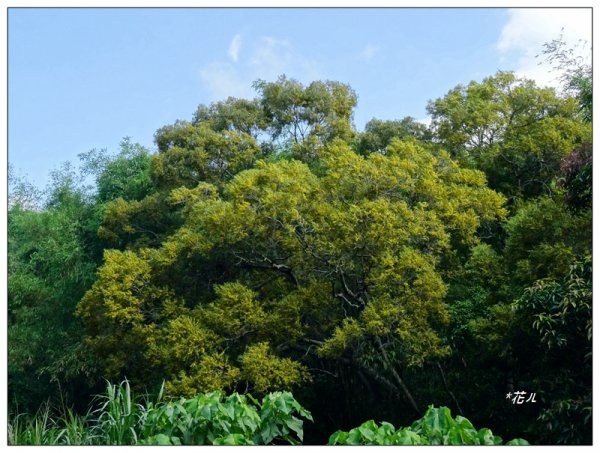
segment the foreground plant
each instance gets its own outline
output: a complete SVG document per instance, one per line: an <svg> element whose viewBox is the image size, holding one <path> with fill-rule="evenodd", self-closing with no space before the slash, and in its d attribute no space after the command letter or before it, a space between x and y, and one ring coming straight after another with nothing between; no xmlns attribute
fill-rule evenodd
<svg viewBox="0 0 600 453"><path fill-rule="evenodd" d="M330 437L328 445L503 445L502 438L494 435L489 428L483 428L477 431L469 420L459 415L453 418L450 411L447 407L436 408L431 405L423 417L415 422L409 427L396 430L392 424L383 421L380 427L372 419L347 432L339 430ZM523 439L513 439L505 445L530 445Z"/></svg>
<svg viewBox="0 0 600 453"><path fill-rule="evenodd" d="M260 403L250 395L242 395L235 393L225 398L219 391L206 394L200 394L193 398L162 404L148 410L145 423L143 444L174 445L265 445L275 443L299 444L303 438L303 421L297 415L312 421L312 415L300 405L289 392L275 392L266 395Z"/></svg>
<svg viewBox="0 0 600 453"><path fill-rule="evenodd" d="M17 415L8 425L8 445L45 445L56 444L60 436L60 430L57 426L56 421L51 417L49 405L43 405L38 411L32 419L23 414Z"/></svg>
<svg viewBox="0 0 600 453"><path fill-rule="evenodd" d="M94 430L97 434L100 444L113 445L135 445L138 440L138 435L145 416L146 408L137 402L138 398L133 397L128 381L124 381L119 386L108 383L105 395L100 395L98 398L102 405L92 413L96 416Z"/></svg>
<svg viewBox="0 0 600 453"><path fill-rule="evenodd" d="M128 380L117 385L108 383L105 394L96 397L98 407L89 411L85 416L79 416L68 408L62 417L52 418L50 409L46 404L31 419L20 413L8 425L8 445L214 445L235 445L300 444L303 439L303 418L313 421L311 414L296 401L290 392L275 392L265 395L261 402L249 395L233 394L227 397L217 391L198 395L190 399L182 399L166 402L161 402L163 387L154 402L148 397L143 401L132 393Z"/></svg>

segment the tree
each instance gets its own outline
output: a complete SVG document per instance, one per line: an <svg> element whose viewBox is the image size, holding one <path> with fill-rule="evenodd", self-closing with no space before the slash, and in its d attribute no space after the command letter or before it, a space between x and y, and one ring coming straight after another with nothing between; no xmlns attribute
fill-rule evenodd
<svg viewBox="0 0 600 453"><path fill-rule="evenodd" d="M17 174L13 166L9 162L8 169L8 206L9 210L17 206L23 209L31 211L36 211L40 209L43 201L43 194L41 190L22 176Z"/></svg>
<svg viewBox="0 0 600 453"><path fill-rule="evenodd" d="M359 153L364 155L368 152L385 152L386 147L390 144L393 138L404 140L411 137L423 142L428 142L432 140L432 135L425 124L417 122L413 117L406 117L401 120L386 121L373 118L366 124L364 133L360 134L358 138L356 148Z"/></svg>
<svg viewBox="0 0 600 453"><path fill-rule="evenodd" d="M66 164L51 174L51 183L45 191L45 198L21 177L11 185L11 204L8 215L9 229L9 277L8 281L9 339L9 385L11 389L11 406L18 405L21 410L35 409L46 399L66 398L65 403L71 403L93 391L100 377L93 354L83 344L84 329L80 319L75 316L75 307L95 279L95 271L102 259L102 249L107 245L97 234L106 204L114 198L133 200L144 197L150 189L149 168L150 156L147 150L126 138L120 145L119 153L112 156L105 151L93 150L80 156L83 168L79 173L72 165ZM95 187L91 188L85 185L88 175L94 176Z"/></svg>
<svg viewBox="0 0 600 453"><path fill-rule="evenodd" d="M553 67L553 69L561 73L560 80L567 95L573 96L579 101L579 112L584 122L592 123L593 105L593 93L592 66L588 63L583 55L577 55L580 53L591 55L591 49L586 48L587 43L580 41L577 46L568 48L562 34L558 38L544 44L544 49L542 53L546 62L550 63Z"/></svg>
<svg viewBox="0 0 600 453"><path fill-rule="evenodd" d="M592 218L590 211L579 214L573 214L569 212L561 201L545 197L541 197L522 205L513 217L507 221L505 228L507 235L504 253L507 264L511 270L511 281L522 291L521 283L527 285L541 278L562 276L566 274L572 261L577 258L582 259L591 249L592 242L591 227Z"/></svg>
<svg viewBox="0 0 600 453"><path fill-rule="evenodd" d="M525 290L522 296L516 303L520 315L527 319L533 329L533 334L542 346L542 364L553 364L551 373L540 373L538 379L542 386L540 396L546 403L537 420L546 425L547 431L543 436L543 440L547 441L556 439L560 444L592 444L592 427L591 422L592 402L592 261L589 255L571 265L566 276L560 280L552 279L541 279Z"/></svg>
<svg viewBox="0 0 600 453"><path fill-rule="evenodd" d="M234 131L242 132L257 139L260 134L266 127L266 119L260 103L258 99L249 100L230 97L227 100L211 104L210 106L200 105L194 115L192 124L204 123L208 123L215 132Z"/></svg>
<svg viewBox="0 0 600 453"><path fill-rule="evenodd" d="M23 410L35 410L45 399L58 397L59 389L56 383L71 384L73 389L62 395L69 399L85 392L93 382L95 370L94 360L82 346L83 328L81 321L74 316L75 306L92 283L95 265L82 238L86 217L89 213L89 207L83 194L73 186L73 175L67 168L61 172L56 172L46 205L38 211L28 209L28 204L15 203L8 211L8 364L10 403L11 407L19 406Z"/></svg>
<svg viewBox="0 0 600 453"><path fill-rule="evenodd" d="M580 100L540 88L509 73L500 74L456 89L430 105L435 125L430 131L410 118L397 121L371 120L361 135L352 128L352 110L357 98L351 88L337 82L315 82L306 86L284 77L273 83L258 81L256 100L231 99L199 107L192 121L179 121L156 132L157 155L125 139L117 156L96 149L82 155L84 173L93 177L94 187L82 186L83 175L68 167L56 173L45 203L35 204L37 193L12 177L9 217L9 372L11 401L33 408L48 395L56 396L52 379L90 394L101 378L130 379L137 389L159 387L164 380L169 396L189 396L208 391L266 392L293 389L320 422L308 431L311 441L322 441L334 429L351 427L370 417L406 424L430 402L451 407L502 434L538 442L587 442L590 435L591 220L591 163L590 127L579 112ZM537 391L544 406L511 407L504 396L513 390Z"/></svg>
<svg viewBox="0 0 600 453"><path fill-rule="evenodd" d="M491 186L513 199L535 197L542 194L554 194L554 180L559 175L561 162L577 145L587 142L591 138L589 125L577 119L578 102L573 98L560 98L553 89L536 87L533 81L518 78L511 72L498 72L495 76L486 78L480 83L472 82L467 86L458 85L445 96L429 103L428 110L432 117L432 125L440 143L465 165L485 171Z"/></svg>
<svg viewBox="0 0 600 453"><path fill-rule="evenodd" d="M591 434L589 421L591 394L591 368L588 361L591 316L589 312L591 263L591 210L570 211L558 193L554 198L542 197L518 204L516 212L503 226L505 238L503 247L496 249L485 243L474 246L467 262L453 271L450 278L447 301L452 319L446 337L454 353L446 360L447 380L463 410L477 419L490 419L494 426L513 436L527 436L536 443L589 443ZM507 405L502 399L490 398L499 388L507 393L522 390L537 392L537 405L528 407ZM463 384L465 374L476 384L465 388Z"/></svg>
<svg viewBox="0 0 600 453"><path fill-rule="evenodd" d="M154 135L160 154L153 156L151 167L152 180L160 189L170 189L183 186L191 188L204 181L216 184L232 178L237 172L251 167L260 149L254 138L249 134L235 130L214 131L207 122L199 122L195 124L180 121L173 125L162 128Z"/></svg>
<svg viewBox="0 0 600 453"><path fill-rule="evenodd" d="M568 156L561 163L561 173L558 180L559 186L565 190L565 201L570 210L574 212L579 212L592 209L592 203L593 199L592 192L593 187L592 183L593 169L592 161L593 159L593 148L591 142L578 147Z"/></svg>
<svg viewBox="0 0 600 453"><path fill-rule="evenodd" d="M106 150L92 150L79 155L84 174L94 175L97 202L104 203L120 198L127 200L141 200L153 190L152 181L150 177L150 169L151 157L150 152L138 143L132 143L130 137L126 137L119 143L119 152L111 157Z"/></svg>
<svg viewBox="0 0 600 453"><path fill-rule="evenodd" d="M353 110L357 101L356 93L347 85L333 81L315 81L305 87L295 80L282 76L275 82L257 81L253 84L259 94L260 104L267 122L267 131L271 134L272 140L279 144L276 148L289 150L295 158L308 162L317 159L320 147L336 138L350 143L355 134L352 123Z"/></svg>
<svg viewBox="0 0 600 453"><path fill-rule="evenodd" d="M311 379L308 369L317 362L329 368L348 361L380 383L402 393L417 411L416 402L402 379L402 370L446 354L436 330L448 320L444 303L445 285L437 268L441 256L456 244L476 244L478 226L503 216L502 197L485 187L485 179L479 171L462 169L445 153L434 154L411 142L392 141L385 156L375 152L365 158L355 153L345 141L337 140L322 149L319 176L300 161L257 162L254 168L238 173L219 190L207 183L172 190L169 197L172 206L177 206L184 222L159 247L107 253L96 282L77 308L88 329L88 343L102 359L107 375L156 375L167 377L167 388L173 392L189 393L247 385L259 392L308 383Z"/></svg>

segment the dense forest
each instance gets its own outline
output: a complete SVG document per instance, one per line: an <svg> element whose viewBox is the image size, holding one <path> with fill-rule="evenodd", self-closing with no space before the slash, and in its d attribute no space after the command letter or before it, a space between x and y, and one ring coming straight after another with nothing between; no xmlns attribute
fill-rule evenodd
<svg viewBox="0 0 600 453"><path fill-rule="evenodd" d="M305 85L287 77L254 83L257 96L251 100L234 98L198 107L191 120L164 126L155 133L156 154L126 138L115 155L100 149L81 154L79 166L66 164L54 173L45 194L13 173L9 177L8 248L8 383L10 430L41 413L82 417L110 381L108 399L130 394L161 395L164 406L151 406L145 420L173 413L173 402L182 398L177 410L195 410L201 397L258 423L274 406L288 408L286 426L298 433L296 415L304 417L304 444L316 444L347 442L361 423L364 443L376 442L364 433L381 431L409 441L420 435L393 428L436 417L486 427L506 439L522 438L533 444L590 444L592 440L592 185L591 68L580 66L563 71L563 89L542 88L507 71L454 88L426 106L432 120L429 127L409 117L395 121L372 119L360 133L352 122L357 95L348 84L319 80ZM550 56L565 63L566 53L549 48ZM239 433L220 441L244 443ZM156 444L167 438L152 430Z"/></svg>

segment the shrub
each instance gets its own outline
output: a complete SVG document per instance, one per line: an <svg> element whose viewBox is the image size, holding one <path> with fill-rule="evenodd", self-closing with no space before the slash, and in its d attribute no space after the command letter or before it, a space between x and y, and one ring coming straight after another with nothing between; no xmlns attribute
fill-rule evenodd
<svg viewBox="0 0 600 453"><path fill-rule="evenodd" d="M502 445L501 437L493 435L492 431L487 428L476 430L468 419L459 415L453 418L450 411L447 407L434 408L431 404L423 417L415 422L409 427L396 430L392 424L383 421L380 427L372 419L347 432L338 431L331 435L327 445ZM528 445L528 442L522 439L513 439L505 445Z"/></svg>
<svg viewBox="0 0 600 453"><path fill-rule="evenodd" d="M216 391L211 393L198 395L194 398L165 403L149 409L145 419L143 444L176 445L264 445L276 442L281 443L299 444L303 438L303 421L295 415L312 420L311 414L300 405L289 392L275 392L266 395L260 403L250 395L240 395L235 393L225 398L220 392Z"/></svg>

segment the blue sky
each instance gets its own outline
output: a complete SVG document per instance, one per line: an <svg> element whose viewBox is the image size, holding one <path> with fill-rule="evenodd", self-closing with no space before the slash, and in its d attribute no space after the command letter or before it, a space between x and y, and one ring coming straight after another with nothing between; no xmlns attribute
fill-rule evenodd
<svg viewBox="0 0 600 453"><path fill-rule="evenodd" d="M254 97L251 82L259 78L273 81L281 72L304 83L317 79L337 80L351 85L359 96L354 122L360 131L370 118L397 119L409 116L425 121L427 101L442 96L454 86L494 74L498 69L514 70L543 84L555 83L534 57L545 43L563 33L569 42L591 39L591 9L415 9L398 8L294 9L27 9L11 8L8 15L9 161L17 172L43 188L51 171L65 161L77 162L77 155L96 147L115 152L124 135L154 151L153 134L157 129L178 119L190 119L197 106L233 96Z"/></svg>

